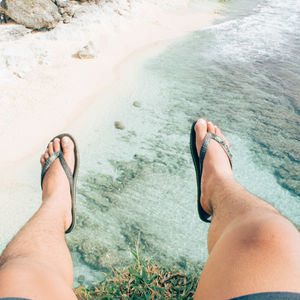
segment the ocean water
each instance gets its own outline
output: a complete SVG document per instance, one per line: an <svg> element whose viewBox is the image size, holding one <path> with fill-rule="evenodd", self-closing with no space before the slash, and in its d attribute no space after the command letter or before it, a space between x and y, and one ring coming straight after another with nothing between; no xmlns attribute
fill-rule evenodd
<svg viewBox="0 0 300 300"><path fill-rule="evenodd" d="M78 192L78 225L67 240L73 256L75 273L75 286L80 283L91 284L104 278L104 273L110 272L112 266L125 267L133 261L129 250L133 250L138 239L141 255L161 264L175 267L185 272L198 273L207 259L206 241L208 225L199 221L196 208L196 186L194 170L189 151L189 132L192 121L201 116L213 121L221 127L232 147L234 172L237 180L253 193L261 197L273 205L299 227L300 223L300 62L300 0L242 0L227 2L224 18L205 30L194 32L175 42L162 53L145 62L139 73L137 83L123 89L121 84L112 95L107 95L116 106L111 115L101 115L101 104L95 104L90 119L89 130L86 134L88 141L81 154L82 160ZM116 130L113 125L113 121L120 121L125 125L125 130ZM133 106L133 101L139 101L140 107Z"/></svg>

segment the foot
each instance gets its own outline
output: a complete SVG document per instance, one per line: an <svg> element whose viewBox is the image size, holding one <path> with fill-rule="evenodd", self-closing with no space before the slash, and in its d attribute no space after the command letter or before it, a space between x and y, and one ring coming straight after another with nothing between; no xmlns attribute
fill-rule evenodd
<svg viewBox="0 0 300 300"><path fill-rule="evenodd" d="M205 212L212 215L212 206L211 201L213 193L218 185L225 180L233 178L233 175L229 160L225 152L218 142L213 139L211 139L209 146L204 159L201 183L201 200L200 198L201 205ZM223 135L220 129L214 124L203 119L199 119L195 125L196 139L196 145L198 156L204 139L208 132L213 133L217 135L223 139L227 144L229 146L228 142Z"/></svg>
<svg viewBox="0 0 300 300"><path fill-rule="evenodd" d="M65 231L69 228L72 222L72 218L71 211L72 205L69 182L58 157L52 164L46 173L44 177L42 186L43 190L42 198L44 203L55 205L55 209L60 210L63 214ZM61 139L57 138L52 142L50 142L44 154L42 155L40 160L42 168L49 157L55 152L62 150L63 152L63 156L70 169L73 174L74 170L75 161L74 148L74 142L68 137L66 136Z"/></svg>

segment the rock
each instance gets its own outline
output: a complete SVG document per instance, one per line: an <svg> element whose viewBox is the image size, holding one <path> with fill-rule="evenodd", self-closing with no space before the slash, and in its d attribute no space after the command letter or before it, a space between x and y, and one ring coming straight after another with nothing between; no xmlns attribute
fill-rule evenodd
<svg viewBox="0 0 300 300"><path fill-rule="evenodd" d="M50 0L2 0L0 13L3 13L17 23L25 26L29 28L38 29L45 28L50 29L54 27L60 21L61 17L59 13L56 5Z"/></svg>
<svg viewBox="0 0 300 300"><path fill-rule="evenodd" d="M71 21L71 17L66 14L64 14L62 15L63 19L63 23L65 24L69 24Z"/></svg>
<svg viewBox="0 0 300 300"><path fill-rule="evenodd" d="M135 101L133 102L133 106L136 106L134 107L140 108L141 107L141 103L137 101Z"/></svg>
<svg viewBox="0 0 300 300"><path fill-rule="evenodd" d="M25 76L21 73L15 72L13 72L13 76L14 75L18 78L23 79L24 77Z"/></svg>
<svg viewBox="0 0 300 300"><path fill-rule="evenodd" d="M63 16L64 14L68 14L67 15L72 17L74 15L74 11L73 7L69 6L71 7L59 7L58 9L59 13Z"/></svg>
<svg viewBox="0 0 300 300"><path fill-rule="evenodd" d="M5 23L7 23L7 19L5 15L6 14L4 14L0 12L0 24Z"/></svg>
<svg viewBox="0 0 300 300"><path fill-rule="evenodd" d="M69 1L67 0L56 0L55 2L58 7L70 7L71 5Z"/></svg>
<svg viewBox="0 0 300 300"><path fill-rule="evenodd" d="M90 41L88 44L74 54L73 57L75 57L81 59L89 59L96 58L97 54L95 48L94 49L94 44Z"/></svg>
<svg viewBox="0 0 300 300"><path fill-rule="evenodd" d="M66 12L69 16L73 16L74 14L74 8L72 7L66 7L65 10L65 14Z"/></svg>
<svg viewBox="0 0 300 300"><path fill-rule="evenodd" d="M115 121L114 126L115 124L115 128L121 130L125 129L125 127L121 122L117 121Z"/></svg>
<svg viewBox="0 0 300 300"><path fill-rule="evenodd" d="M83 275L79 275L77 279L78 283L81 285L83 285L85 281L85 276Z"/></svg>
<svg viewBox="0 0 300 300"><path fill-rule="evenodd" d="M64 8L58 7L58 12L62 15L63 15L65 11Z"/></svg>

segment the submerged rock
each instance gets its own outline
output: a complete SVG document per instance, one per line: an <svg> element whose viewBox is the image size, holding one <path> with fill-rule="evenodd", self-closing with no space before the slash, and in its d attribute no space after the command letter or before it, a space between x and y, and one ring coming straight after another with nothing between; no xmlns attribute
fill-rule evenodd
<svg viewBox="0 0 300 300"><path fill-rule="evenodd" d="M78 281L80 285L83 285L85 281L85 276L83 275L79 275L77 279L77 281Z"/></svg>
<svg viewBox="0 0 300 300"><path fill-rule="evenodd" d="M56 5L50 0L26 0L28 1L20 0L2 0L1 4L0 12L3 13L17 23L25 26L29 28L38 29L45 28L50 29L54 27L59 22L61 18Z"/></svg>
<svg viewBox="0 0 300 300"><path fill-rule="evenodd" d="M141 107L141 103L137 101L134 101L133 104L134 107L140 108Z"/></svg>
<svg viewBox="0 0 300 300"><path fill-rule="evenodd" d="M118 129L123 130L125 127L121 122L117 121L114 123L116 129Z"/></svg>

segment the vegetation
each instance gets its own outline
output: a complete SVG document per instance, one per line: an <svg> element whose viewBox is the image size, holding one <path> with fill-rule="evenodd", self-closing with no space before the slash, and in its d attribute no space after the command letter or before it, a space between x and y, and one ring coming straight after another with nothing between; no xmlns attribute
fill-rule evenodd
<svg viewBox="0 0 300 300"><path fill-rule="evenodd" d="M137 242L135 251L131 251L134 258L134 263L124 270L122 271L112 267L113 275L108 275L105 281L91 288L87 288L82 286L74 289L76 295L79 300L106 299L192 299L197 285L198 276L187 275L155 264L148 259L142 259L139 254L139 248Z"/></svg>

